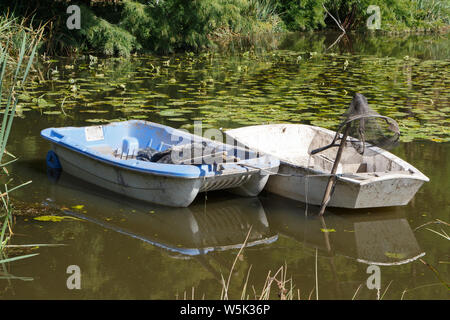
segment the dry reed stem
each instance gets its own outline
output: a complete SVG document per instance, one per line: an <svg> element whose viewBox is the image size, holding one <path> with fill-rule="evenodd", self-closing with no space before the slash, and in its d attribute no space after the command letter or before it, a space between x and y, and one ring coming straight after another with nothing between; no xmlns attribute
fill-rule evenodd
<svg viewBox="0 0 450 320"><path fill-rule="evenodd" d="M250 227L244 242L241 247L238 253L235 258L229 273L228 279L226 284L226 286L224 282L224 294L225 294L223 298L227 300L228 300L228 290L231 279L231 278L233 271L238 259L247 243L248 240L252 229L252 226L250 226ZM222 279L224 280L223 277L222 275Z"/></svg>

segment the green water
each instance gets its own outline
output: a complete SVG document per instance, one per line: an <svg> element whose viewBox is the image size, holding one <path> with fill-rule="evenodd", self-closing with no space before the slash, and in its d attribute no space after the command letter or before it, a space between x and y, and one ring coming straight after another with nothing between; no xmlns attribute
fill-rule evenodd
<svg viewBox="0 0 450 320"><path fill-rule="evenodd" d="M66 208L89 219L81 221L70 219L59 222L38 221L24 214L16 218L13 243L61 243L64 247L42 247L29 250L39 256L5 265L0 274L11 279L0 279L0 297L7 299L50 298L63 299L80 298L171 299L188 297L218 299L222 291L221 277L227 278L235 257L251 226L247 248L238 260L231 278L229 296L239 300L248 276L246 295L250 298L260 295L269 271L273 274L281 267L287 267L286 275L294 287L295 298L328 299L352 299L376 299L377 292L366 287L368 261L381 261L381 294L387 299L449 299L448 290L431 269L422 263L420 259L432 265L442 279L449 280L449 241L430 230L448 233L448 227L442 224L421 225L436 219L449 222L450 133L448 128L450 107L449 36L415 36L399 38L353 36L328 49L337 36L331 35L293 35L264 39L253 49L244 40L210 53L136 57L128 59L104 59L89 57L41 59L26 94L20 96L19 108L7 150L21 158L10 169L14 185L31 179L33 183L14 193L14 198L27 205ZM49 127L98 124L127 119L142 119L192 130L194 121L202 121L203 128L230 128L255 124L291 122L312 124L334 129L355 92L362 92L376 111L398 120L402 134L400 146L391 151L415 166L430 178L406 207L360 210L329 209L323 220L317 217L318 208L264 193L254 199L241 198L222 192L201 193L189 208L177 209L139 203L107 192L64 174L56 183L46 175L45 156L49 146L39 135L40 130ZM66 285L68 265L79 265L81 272L81 290L69 290ZM278 299L275 284L271 298ZM316 254L318 292L314 291L316 280Z"/></svg>

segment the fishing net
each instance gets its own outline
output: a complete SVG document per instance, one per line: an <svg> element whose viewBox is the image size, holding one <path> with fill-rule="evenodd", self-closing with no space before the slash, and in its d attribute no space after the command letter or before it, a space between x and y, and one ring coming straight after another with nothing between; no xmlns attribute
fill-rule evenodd
<svg viewBox="0 0 450 320"><path fill-rule="evenodd" d="M326 186L319 215L323 215L330 200L337 180L336 173L344 148L350 144L358 154L365 156L373 156L377 154L378 150L372 147L378 147L383 149L387 149L391 148L397 144L400 134L398 124L392 119L388 117L380 115L369 107L367 100L362 94L357 93L353 98L348 109L343 115L343 119L331 143L323 147L311 151L311 155L323 151L332 147L339 147L331 171L330 177ZM362 172L368 169L360 169L361 165L356 172ZM361 162L357 157L352 157L354 161ZM338 139L341 143L336 143Z"/></svg>
<svg viewBox="0 0 450 320"><path fill-rule="evenodd" d="M335 146L340 146L336 142L346 136L347 145L350 144L360 155L369 156L376 154L369 148L374 146L388 150L396 146L398 142L400 134L399 127L396 121L388 117L379 114L369 107L367 100L362 94L357 93L354 97L343 117L342 121L331 144L321 148L316 149L311 152L313 154Z"/></svg>

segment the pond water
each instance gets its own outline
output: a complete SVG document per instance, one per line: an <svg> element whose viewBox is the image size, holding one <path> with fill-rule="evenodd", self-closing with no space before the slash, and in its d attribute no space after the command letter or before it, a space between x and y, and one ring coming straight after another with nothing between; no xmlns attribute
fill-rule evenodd
<svg viewBox="0 0 450 320"><path fill-rule="evenodd" d="M376 299L377 292L366 287L368 263L375 262L381 269L381 294L384 299L449 299L449 290L439 279L449 280L449 241L430 230L448 232L448 225L432 223L438 219L449 223L450 132L448 128L450 110L449 35L424 35L398 38L351 36L330 47L337 35L292 35L262 39L253 47L245 41L236 42L210 53L135 57L127 59L101 59L92 56L42 59L27 92L22 95L7 150L21 158L9 168L13 184L33 180L31 184L14 192L13 199L21 203L21 211L26 212L28 208L59 208L61 215L76 217L58 222L37 220L25 214L16 217L12 244L43 243L66 244L60 247L41 247L29 249L38 256L4 265L0 274L0 298L11 299L76 299L80 298L121 299L146 299L221 298L222 278L227 279L235 258L251 227L246 248L237 260L230 279L229 298L240 299L246 284L245 297L253 298L260 295L269 272L273 274L282 267L297 299ZM355 92L362 92L375 110L398 121L402 132L401 143L392 152L415 166L430 178L406 207L358 210L328 209L323 219L317 216L318 208L265 193L256 198L243 198L223 192L201 193L189 208L170 208L137 202L103 190L63 173L57 181L46 170L45 157L50 145L40 137L40 131L46 127L81 126L130 119L142 119L191 130L195 121L202 121L203 128L232 128L254 124L290 122L311 124L335 129ZM81 270L81 290L68 290L66 268L76 264ZM278 300L275 284L271 297ZM44 210L37 215L49 214Z"/></svg>

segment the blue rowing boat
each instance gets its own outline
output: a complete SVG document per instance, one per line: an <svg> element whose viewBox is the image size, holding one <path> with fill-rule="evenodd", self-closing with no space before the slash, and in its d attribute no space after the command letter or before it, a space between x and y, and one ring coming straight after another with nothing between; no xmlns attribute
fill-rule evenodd
<svg viewBox="0 0 450 320"><path fill-rule="evenodd" d="M278 172L279 161L277 158L234 145L214 141L160 124L138 120L131 120L97 126L48 128L41 131L41 136L51 142L51 149L47 155L47 166L56 169L61 169L68 173L91 183L132 198L174 207L187 207L195 198L199 192L226 189L244 196L256 196L264 187L270 175Z"/></svg>

